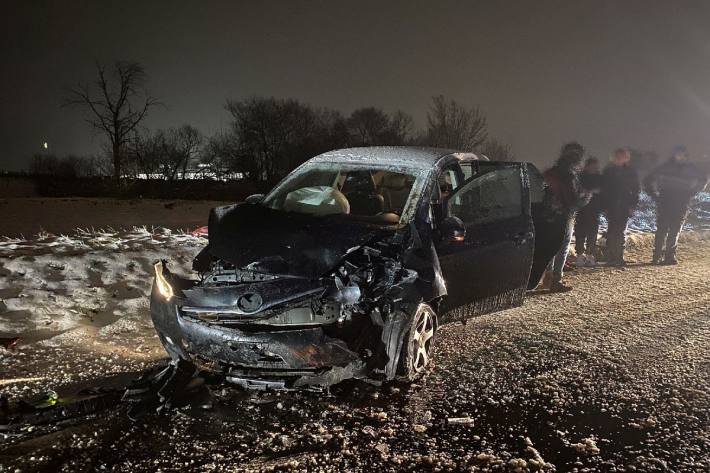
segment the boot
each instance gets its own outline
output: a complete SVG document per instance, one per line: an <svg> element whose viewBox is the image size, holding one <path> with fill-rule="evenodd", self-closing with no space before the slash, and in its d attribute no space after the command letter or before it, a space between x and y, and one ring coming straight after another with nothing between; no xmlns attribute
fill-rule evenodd
<svg viewBox="0 0 710 473"><path fill-rule="evenodd" d="M674 251L668 251L666 255L664 260L663 260L662 264L667 265L675 265L679 264Z"/></svg>
<svg viewBox="0 0 710 473"><path fill-rule="evenodd" d="M564 292L568 292L572 290L572 287L567 285L562 282L562 274L554 274L552 278L552 283L550 286L550 292L559 293Z"/></svg>
<svg viewBox="0 0 710 473"><path fill-rule="evenodd" d="M663 262L664 265L677 265L678 261L676 257L677 241L676 239L672 245L669 241L664 261Z"/></svg>

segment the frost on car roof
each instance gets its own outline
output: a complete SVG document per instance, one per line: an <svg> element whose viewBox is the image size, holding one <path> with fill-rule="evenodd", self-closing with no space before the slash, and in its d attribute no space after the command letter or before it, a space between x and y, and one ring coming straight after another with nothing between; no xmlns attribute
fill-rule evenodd
<svg viewBox="0 0 710 473"><path fill-rule="evenodd" d="M327 152L312 158L308 163L315 163L326 162L330 163L369 164L381 164L399 168L418 169L422 170L431 168L442 157L452 155L463 160L474 160L479 159L474 153L466 153L448 149L416 147L393 147L368 147L340 149Z"/></svg>

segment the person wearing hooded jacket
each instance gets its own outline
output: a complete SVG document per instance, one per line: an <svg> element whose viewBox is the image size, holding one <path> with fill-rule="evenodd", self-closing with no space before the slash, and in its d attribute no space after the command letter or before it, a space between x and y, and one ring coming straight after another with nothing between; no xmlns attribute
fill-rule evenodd
<svg viewBox="0 0 710 473"><path fill-rule="evenodd" d="M550 264L551 276L550 291L555 292L566 292L573 289L562 282L563 272L568 253L573 231L575 214L578 210L589 202L591 194L585 192L580 182L580 173L585 149L578 143L572 142L563 146L560 156L554 166L544 172L545 187L544 206L550 216L550 220L558 223L560 230L564 235L562 245Z"/></svg>
<svg viewBox="0 0 710 473"><path fill-rule="evenodd" d="M694 196L705 188L708 182L708 177L695 164L688 162L687 149L683 146L677 146L673 151L672 157L667 161L652 171L644 180L644 187L647 193L656 201L656 226L655 243L652 264L667 264L672 265L678 263L676 256L679 235L688 213L689 206Z"/></svg>

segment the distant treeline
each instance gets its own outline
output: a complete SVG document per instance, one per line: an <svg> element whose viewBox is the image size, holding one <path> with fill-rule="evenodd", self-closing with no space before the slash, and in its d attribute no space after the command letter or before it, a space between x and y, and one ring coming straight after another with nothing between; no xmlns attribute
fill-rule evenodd
<svg viewBox="0 0 710 473"><path fill-rule="evenodd" d="M96 63L96 77L69 90L65 104L82 108L94 130L102 136L105 144L104 152L95 156L56 156L44 153L34 156L29 167L30 175L50 177L42 179L42 189L52 189L51 177L65 179L90 178L88 186L103 186L101 177L113 177L112 192L121 192L121 188L149 187L162 188L165 182L208 180L219 182L244 181L260 186L270 186L309 158L326 151L343 147L402 145L427 146L477 152L493 160L510 161L515 159L510 146L490 136L485 115L476 105L465 105L440 95L431 98L424 128L416 128L411 115L399 109L391 113L373 106L358 108L347 115L335 109L312 106L295 99L268 97L254 97L242 100L226 100L225 108L231 117L227 126L212 136L206 136L189 124L174 128L150 130L143 126L146 115L161 103L147 92L143 85L146 77L143 67L135 62L117 61L109 67ZM635 163L643 171L658 162L658 156L653 153L631 150ZM135 182L150 181L150 185Z"/></svg>
<svg viewBox="0 0 710 473"><path fill-rule="evenodd" d="M313 107L294 99L258 97L238 101L228 100L225 107L231 118L228 127L207 138L192 126L154 130L136 129L120 147L120 171L122 179L155 178L167 181L201 178L232 180L238 178L256 182L275 182L309 158L326 151L338 148L360 146L410 145L472 150L496 160L513 160L510 147L489 136L485 117L478 107L465 107L454 101L438 96L432 98L425 129L416 130L411 115L399 110L390 114L377 107L362 107L346 116L337 110ZM105 153L89 157L36 154L29 165L30 174L72 177L113 176L115 171L113 149L108 146Z"/></svg>
<svg viewBox="0 0 710 473"><path fill-rule="evenodd" d="M172 182L185 179L208 178L219 180L243 179L254 182L273 183L311 157L332 149L357 146L412 145L447 148L478 152L496 160L509 160L513 159L510 147L490 137L485 116L477 106L465 106L440 95L432 98L424 129L416 130L412 117L401 110L390 113L373 106L358 108L347 116L338 110L311 106L295 99L268 97L257 97L241 100L226 100L225 108L231 118L227 127L210 137L205 137L194 127L188 124L176 128L149 130L142 126L148 114L162 103L145 89L146 73L141 64L128 61L117 61L109 66L96 62L95 79L79 83L68 90L64 105L78 107L85 112L87 121L104 140L105 148L103 155L89 158L71 156L63 157L36 155L29 169L32 174L74 177L112 176L117 183L124 179L155 178Z"/></svg>

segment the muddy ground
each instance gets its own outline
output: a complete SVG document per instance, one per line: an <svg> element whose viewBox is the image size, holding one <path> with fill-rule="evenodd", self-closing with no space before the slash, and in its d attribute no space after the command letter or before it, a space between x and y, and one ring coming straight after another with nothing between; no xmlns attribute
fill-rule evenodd
<svg viewBox="0 0 710 473"><path fill-rule="evenodd" d="M523 307L474 319L466 325L445 326L439 331L434 365L429 374L415 385L390 384L379 388L356 382L343 383L327 393L248 393L229 386L210 386L209 397L197 396L193 404L161 415L148 415L135 422L127 417L125 404L112 403L95 414L57 425L42 425L0 432L0 471L243 471L268 470L351 471L710 471L710 241L691 238L681 246L682 265L673 268L646 265L651 250L641 241L635 243L629 267L582 269L568 273L575 290L566 294L531 293ZM4 299L0 336L24 331L25 340L15 350L0 350L0 392L13 400L51 388L67 399L84 386L120 386L164 357L147 315L147 274L149 262L162 252L169 252L186 265L201 240L173 234L139 234L84 239L84 245L53 240L46 245L18 242L0 249L0 298Z"/></svg>

